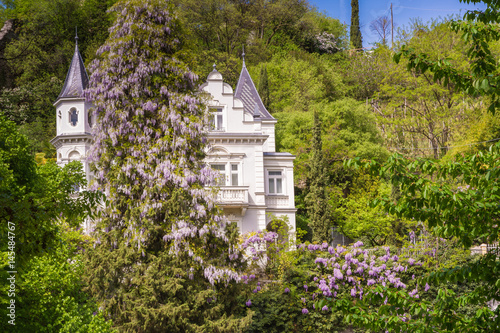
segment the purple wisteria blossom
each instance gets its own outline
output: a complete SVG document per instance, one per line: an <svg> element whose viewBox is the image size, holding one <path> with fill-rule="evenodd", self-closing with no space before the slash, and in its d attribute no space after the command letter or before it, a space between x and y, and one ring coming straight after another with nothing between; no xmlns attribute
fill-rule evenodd
<svg viewBox="0 0 500 333"><path fill-rule="evenodd" d="M95 220L97 237L103 240L99 247L115 248L123 243L142 257L137 264L149 264L152 258L160 258L151 246L158 239L163 239L164 245L153 245L172 256L183 257L185 278L202 280L210 284L227 284L239 280L237 269L240 250L235 243L230 243L225 231L228 221L216 204L216 192L206 188L213 183L217 174L203 160L207 144L206 135L203 130L207 116L206 108L199 95L198 76L175 56L181 47L177 22L167 2L142 1L133 3L125 1L113 9L116 19L109 31L109 39L99 48L95 59L90 66L91 75L88 88L84 93L86 100L94 105L92 117L96 120L92 129L94 141L87 159L93 164L97 188L106 194L106 205L99 205ZM131 270L126 268L115 270L124 273Z"/></svg>

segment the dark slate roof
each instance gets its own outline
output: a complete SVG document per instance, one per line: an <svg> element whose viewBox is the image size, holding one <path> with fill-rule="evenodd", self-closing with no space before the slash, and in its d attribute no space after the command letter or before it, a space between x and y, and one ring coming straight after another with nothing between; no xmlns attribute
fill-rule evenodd
<svg viewBox="0 0 500 333"><path fill-rule="evenodd" d="M286 152L263 152L263 155L266 156L295 156L290 153Z"/></svg>
<svg viewBox="0 0 500 333"><path fill-rule="evenodd" d="M61 92L58 97L58 99L63 98L74 98L83 97L83 91L87 88L89 80L83 61L78 48L78 44L76 42L75 50L68 73L67 74L64 85Z"/></svg>
<svg viewBox="0 0 500 333"><path fill-rule="evenodd" d="M244 63L237 85L234 97L238 98L243 101L244 111L254 115L254 118L258 118L266 120L274 120L275 118L268 112L263 103L252 80L248 71Z"/></svg>

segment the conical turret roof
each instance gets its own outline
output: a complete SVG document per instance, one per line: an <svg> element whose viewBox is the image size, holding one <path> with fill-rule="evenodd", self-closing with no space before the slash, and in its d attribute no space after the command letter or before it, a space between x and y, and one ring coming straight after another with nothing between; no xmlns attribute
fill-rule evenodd
<svg viewBox="0 0 500 333"><path fill-rule="evenodd" d="M87 88L89 80L83 61L78 48L78 43L76 41L75 50L68 73L67 74L64 85L61 92L58 97L58 99L65 98L83 98L83 91ZM76 40L79 38L76 36Z"/></svg>
<svg viewBox="0 0 500 333"><path fill-rule="evenodd" d="M243 101L244 111L254 115L254 117L259 117L264 120L274 120L275 118L268 112L263 103L253 82L247 69L244 60L243 65L238 82L236 88L234 96Z"/></svg>

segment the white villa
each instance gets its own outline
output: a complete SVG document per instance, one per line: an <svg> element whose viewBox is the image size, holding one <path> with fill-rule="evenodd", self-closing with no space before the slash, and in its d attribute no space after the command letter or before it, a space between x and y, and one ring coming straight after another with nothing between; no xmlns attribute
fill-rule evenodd
<svg viewBox="0 0 500 333"><path fill-rule="evenodd" d="M228 84L223 82L222 76L215 68L209 75L206 83L199 88L212 96L210 107L212 125L207 134L209 143L206 162L221 173L219 181L220 189L218 200L229 220L237 224L241 233L265 229L272 216L287 216L289 223L289 233L295 233L295 213L293 175L293 161L295 157L289 153L275 152L275 128L276 121L265 108L244 63L235 92ZM93 141L91 130L93 120L89 111L93 104L85 101L83 93L89 81L77 44L74 55L62 90L55 103L57 118L57 136L50 141L57 149L57 164L63 165L75 159L82 162L87 179L90 183L92 177L86 157Z"/></svg>

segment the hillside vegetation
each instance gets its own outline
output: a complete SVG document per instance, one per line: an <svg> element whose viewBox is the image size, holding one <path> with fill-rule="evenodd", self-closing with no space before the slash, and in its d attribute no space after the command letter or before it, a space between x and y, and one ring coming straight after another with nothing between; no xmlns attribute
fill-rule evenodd
<svg viewBox="0 0 500 333"><path fill-rule="evenodd" d="M217 327L222 332L246 327L249 332L272 331L332 331L350 324L377 330L413 330L400 318L411 318L421 332L434 328L492 327L491 313L481 307L495 296L498 262L493 258L474 260L469 257L469 246L498 241L497 204L500 190L496 183L499 148L488 148L500 138L498 76L499 33L490 24L500 21L494 0L486 12L471 14L457 24L452 18L424 23L417 20L399 29L391 50L384 39L364 51L350 43L348 27L315 8L306 0L203 0L140 1L136 0L0 0L0 26L9 27L0 43L0 125L6 129L0 148L1 222L18 221L27 247L21 258L26 267L19 304L38 304L32 329L51 331L111 331L111 324L123 331L189 328L194 331ZM216 238L202 261L168 252L160 235L173 228L160 217L152 218L139 227L136 213L149 204L120 192L133 182L125 176L101 173L100 183L118 189L99 218L102 240L80 235L75 228L102 197L86 191L81 202L70 195L75 186L85 185L79 165L73 163L61 170L55 166L55 149L49 142L55 135L55 109L53 105L63 85L75 46L75 35L88 72L114 72L113 64L97 68L95 60L108 54L99 47L124 37L110 34L110 28L121 29L117 22L135 23L129 8L151 5L175 23L174 47L159 51L151 48L149 55L196 75L184 94L198 98L196 88L215 67L234 88L244 61L268 110L276 119L276 149L296 155L294 174L297 215L297 242L314 243L289 252L276 233L254 235L253 241L266 244L270 258L260 275L273 283L262 294L258 280L238 284L236 271L251 267L251 263L227 260L224 251L236 251L237 236ZM339 295L360 299L333 304L330 287L315 299L307 284L322 289L326 276L349 280L352 263L364 285L339 291ZM387 290L386 285L372 283L360 262L374 252L392 280L415 289L411 292ZM189 215L191 208L179 209L176 199L191 196L185 189L163 187L159 193L168 199L156 201L158 193L151 192L151 200L169 216ZM320 265L345 250L327 248L333 229L358 242L341 259L346 261L330 273ZM193 134L183 152L194 156L185 170L201 168L202 140ZM120 167L111 148L102 146L96 167L106 170ZM129 288L131 280L141 279L169 301ZM157 324L159 314L144 304L150 302L166 313L175 309L179 321ZM200 226L220 227L219 209L214 206L210 214L196 222ZM215 269L227 286L209 284L201 269ZM421 304L414 299L423 276L436 282L431 288L426 284ZM138 235L149 242L141 254L128 245ZM101 108L113 117L113 103L95 92ZM203 248L208 242L200 236L199 243L182 243L188 250ZM42 300L55 283L63 286L62 291ZM142 184L130 193L137 196L155 186ZM155 39L163 40L161 24L157 24ZM196 266L195 279L181 275ZM326 314L308 314L314 304ZM164 81L174 86L178 78L173 74ZM167 265L175 279L162 275ZM118 267L105 271L107 259ZM132 263L144 263L143 269L134 271ZM167 155L176 163L186 158ZM183 319L184 306L193 311ZM190 124L201 121L201 110ZM198 107L181 107L179 114ZM120 227L130 223L133 233ZM91 268L92 273L84 277L83 270ZM98 305L107 307L106 312L97 311ZM419 258L421 265L416 265L411 255ZM372 275L382 279L382 269ZM133 98L126 105L143 101ZM185 290L180 297L175 288ZM163 19L155 14L156 24ZM377 318L379 309L386 311Z"/></svg>

